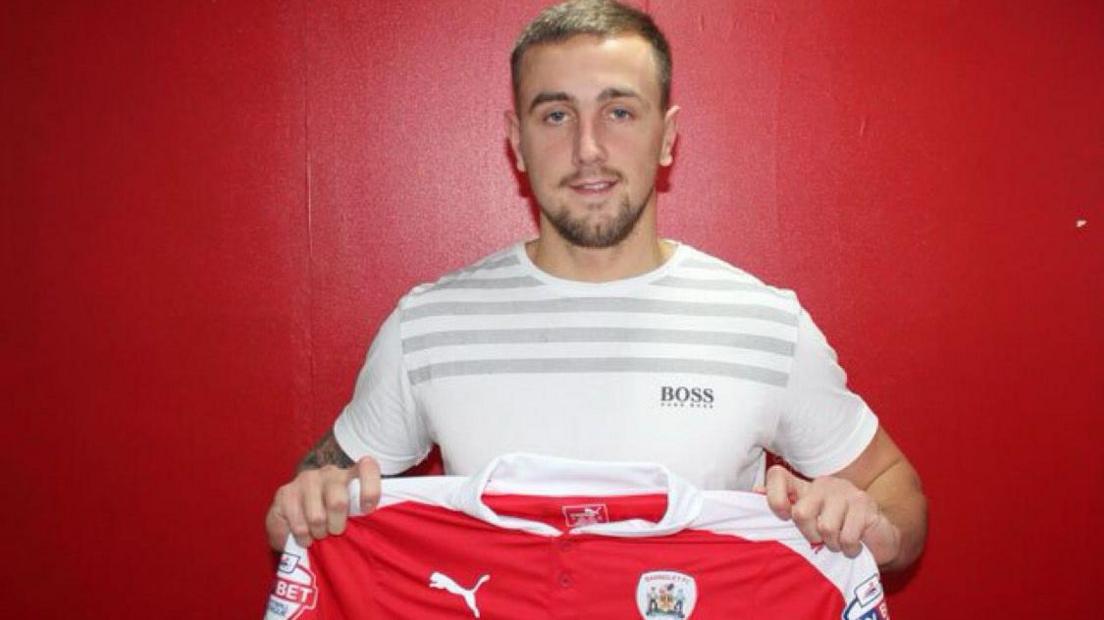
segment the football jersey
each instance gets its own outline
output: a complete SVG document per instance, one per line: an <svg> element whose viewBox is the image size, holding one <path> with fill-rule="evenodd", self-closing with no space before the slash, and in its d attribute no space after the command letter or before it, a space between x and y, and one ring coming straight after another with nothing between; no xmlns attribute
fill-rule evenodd
<svg viewBox="0 0 1104 620"><path fill-rule="evenodd" d="M866 549L854 559L807 542L792 523L775 517L760 494L726 491L700 491L662 467L650 464L586 462L523 454L504 455L470 478L447 476L383 480L379 507L368 515L352 510L345 534L321 539L304 550L289 537L268 603L266 620L382 618L597 619L730 619L819 618L875 620L888 617L876 564Z"/></svg>

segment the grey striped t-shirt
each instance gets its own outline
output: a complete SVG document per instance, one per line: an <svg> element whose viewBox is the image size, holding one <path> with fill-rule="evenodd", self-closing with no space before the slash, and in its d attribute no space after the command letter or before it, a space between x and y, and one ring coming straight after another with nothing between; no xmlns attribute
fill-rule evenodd
<svg viewBox="0 0 1104 620"><path fill-rule="evenodd" d="M369 453L379 460L384 473L397 473L421 461L433 443L441 445L447 474L470 475L493 458L509 452L531 452L579 459L659 462L704 489L747 489L762 478L764 447L780 454L809 476L831 473L849 464L873 438L878 420L860 398L848 390L834 353L792 292L774 288L724 262L681 243L666 263L652 272L616 282L588 283L559 279L537 269L520 243L409 292L381 327L358 379L354 396L333 427L341 447L354 459Z"/></svg>

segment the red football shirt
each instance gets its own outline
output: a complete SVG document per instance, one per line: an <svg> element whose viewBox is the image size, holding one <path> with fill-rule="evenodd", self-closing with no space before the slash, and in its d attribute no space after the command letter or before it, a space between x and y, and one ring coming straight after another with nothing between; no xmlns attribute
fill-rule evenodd
<svg viewBox="0 0 1104 620"><path fill-rule="evenodd" d="M289 539L268 604L266 619L441 618L532 619L538 618L663 619L732 619L819 618L875 620L888 617L875 562L867 551L854 559L808 543L792 523L775 518L760 495L736 492L700 491L656 465L586 462L529 455L509 455L498 459L472 478L436 477L384 480L381 504L372 514L351 516L345 535L318 540L306 551Z"/></svg>

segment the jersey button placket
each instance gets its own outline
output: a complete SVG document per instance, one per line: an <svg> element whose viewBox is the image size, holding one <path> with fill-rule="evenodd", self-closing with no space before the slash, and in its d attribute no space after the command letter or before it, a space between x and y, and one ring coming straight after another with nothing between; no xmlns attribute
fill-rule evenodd
<svg viewBox="0 0 1104 620"><path fill-rule="evenodd" d="M551 542L551 554L554 558L553 564L554 568L550 575L552 580L551 584L553 608L549 610L549 617L559 620L579 618L577 596L576 579L572 565L572 559L575 555L572 551L575 543L569 540L569 534L564 534Z"/></svg>

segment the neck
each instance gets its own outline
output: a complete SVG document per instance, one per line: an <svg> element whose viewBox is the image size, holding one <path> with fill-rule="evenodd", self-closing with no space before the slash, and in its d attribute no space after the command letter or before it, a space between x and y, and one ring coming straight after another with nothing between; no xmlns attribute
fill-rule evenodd
<svg viewBox="0 0 1104 620"><path fill-rule="evenodd" d="M654 204L650 206L637 222L629 236L615 246L600 248L581 247L566 241L542 215L539 238L526 244L527 255L536 266L547 273L565 279L588 282L607 282L636 276L656 269L669 259L675 248L674 244L659 239L656 230Z"/></svg>

